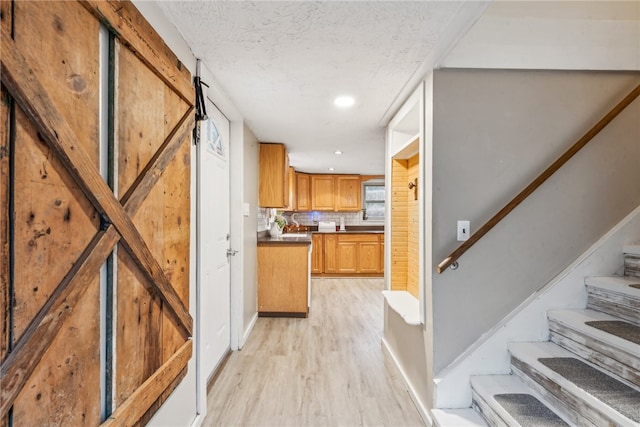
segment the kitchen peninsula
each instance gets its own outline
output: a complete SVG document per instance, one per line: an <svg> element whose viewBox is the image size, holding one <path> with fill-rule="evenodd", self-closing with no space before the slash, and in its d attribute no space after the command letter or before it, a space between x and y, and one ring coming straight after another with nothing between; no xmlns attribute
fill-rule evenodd
<svg viewBox="0 0 640 427"><path fill-rule="evenodd" d="M310 303L310 280L311 234L295 235L282 235L278 237L270 237L266 231L259 233L257 245L258 279L258 316L308 317Z"/></svg>

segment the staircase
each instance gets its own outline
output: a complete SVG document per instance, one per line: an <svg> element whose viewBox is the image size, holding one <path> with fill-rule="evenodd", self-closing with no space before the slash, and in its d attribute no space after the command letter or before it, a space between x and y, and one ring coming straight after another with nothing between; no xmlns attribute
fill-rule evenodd
<svg viewBox="0 0 640 427"><path fill-rule="evenodd" d="M585 310L551 310L547 313L550 335L550 342L513 343L509 346L512 375L475 376L471 379L473 406L490 426L640 426L640 244L624 247L624 277L593 277L585 279L588 301Z"/></svg>

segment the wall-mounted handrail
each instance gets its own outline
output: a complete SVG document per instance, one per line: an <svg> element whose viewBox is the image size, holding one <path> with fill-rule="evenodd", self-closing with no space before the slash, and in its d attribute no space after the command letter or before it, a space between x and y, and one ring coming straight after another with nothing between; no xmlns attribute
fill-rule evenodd
<svg viewBox="0 0 640 427"><path fill-rule="evenodd" d="M471 236L437 266L437 272L440 274L453 264L469 249L505 217L521 203L567 162L590 141L620 113L640 95L640 85L638 85L621 101L595 125L563 154L536 178L532 182Z"/></svg>

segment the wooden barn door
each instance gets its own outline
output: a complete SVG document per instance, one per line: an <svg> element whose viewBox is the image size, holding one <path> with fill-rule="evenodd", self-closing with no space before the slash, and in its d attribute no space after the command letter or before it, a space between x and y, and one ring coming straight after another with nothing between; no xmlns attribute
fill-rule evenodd
<svg viewBox="0 0 640 427"><path fill-rule="evenodd" d="M130 2L108 1L1 1L0 203L1 278L0 309L0 426L144 425L184 376L192 353L192 320L189 313L190 132L194 125L192 77Z"/></svg>

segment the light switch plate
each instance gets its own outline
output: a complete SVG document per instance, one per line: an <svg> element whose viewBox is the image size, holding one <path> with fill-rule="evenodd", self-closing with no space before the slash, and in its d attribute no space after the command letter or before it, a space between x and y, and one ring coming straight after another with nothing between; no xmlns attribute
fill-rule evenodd
<svg viewBox="0 0 640 427"><path fill-rule="evenodd" d="M466 220L459 220L457 223L457 241L465 241L469 239L470 233L470 221Z"/></svg>
<svg viewBox="0 0 640 427"><path fill-rule="evenodd" d="M244 202L243 205L243 214L245 217L249 217L250 215L250 204L246 202Z"/></svg>

